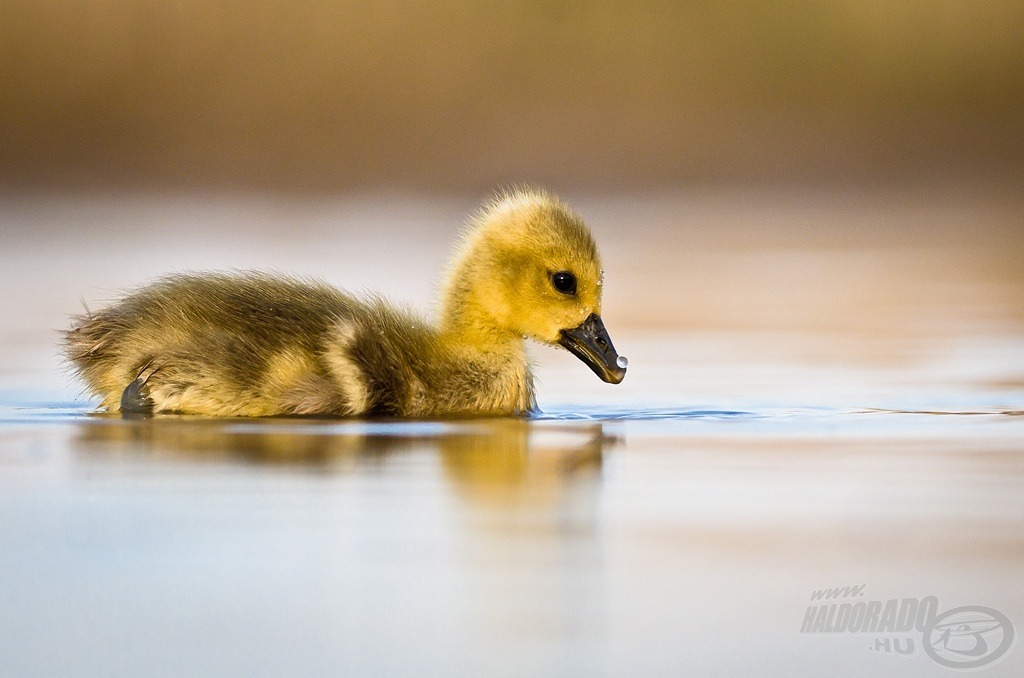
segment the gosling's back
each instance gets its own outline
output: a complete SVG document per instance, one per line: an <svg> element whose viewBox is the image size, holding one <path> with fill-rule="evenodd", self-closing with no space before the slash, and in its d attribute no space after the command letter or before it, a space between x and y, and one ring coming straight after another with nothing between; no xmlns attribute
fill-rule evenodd
<svg viewBox="0 0 1024 678"><path fill-rule="evenodd" d="M367 307L327 285L261 274L234 275L210 274L167 277L100 311L79 316L66 337L69 356L92 390L102 396L105 408L117 409L124 388L138 378L147 379L149 395L165 410L218 415L262 416L273 414L346 414L354 411L351 395L329 375L324 353L340 323L358 323L367 312Z"/></svg>

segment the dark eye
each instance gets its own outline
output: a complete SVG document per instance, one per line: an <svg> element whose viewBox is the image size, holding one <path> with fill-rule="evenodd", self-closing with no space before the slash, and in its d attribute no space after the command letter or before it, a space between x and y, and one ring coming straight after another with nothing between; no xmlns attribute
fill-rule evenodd
<svg viewBox="0 0 1024 678"><path fill-rule="evenodd" d="M572 273L565 271L561 271L552 274L552 282L555 289L564 294L569 295L575 295L577 288L577 282L575 277Z"/></svg>

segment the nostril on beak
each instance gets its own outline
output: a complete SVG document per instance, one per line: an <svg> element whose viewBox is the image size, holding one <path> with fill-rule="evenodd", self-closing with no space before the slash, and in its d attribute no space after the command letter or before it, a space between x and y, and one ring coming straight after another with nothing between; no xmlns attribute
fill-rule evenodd
<svg viewBox="0 0 1024 678"><path fill-rule="evenodd" d="M607 348L607 342L604 338L600 337L599 336L596 340L599 346L603 348Z"/></svg>

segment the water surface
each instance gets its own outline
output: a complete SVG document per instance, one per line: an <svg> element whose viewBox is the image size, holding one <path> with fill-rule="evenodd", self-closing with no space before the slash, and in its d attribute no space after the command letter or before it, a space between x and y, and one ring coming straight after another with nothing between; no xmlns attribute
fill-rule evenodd
<svg viewBox="0 0 1024 678"><path fill-rule="evenodd" d="M0 329L0 666L6 676L258 675L950 675L924 648L924 632L801 632L815 591L854 586L853 602L936 598L941 611L979 605L997 610L1024 634L1024 327L1020 323L1020 278L1005 263L1015 259L998 218L974 248L963 248L960 237L931 234L919 248L880 236L887 221L854 205L842 214L873 235L865 243L844 231L816 244L799 227L749 246L732 243L729 226L748 212L715 217L725 230L695 239L676 203L594 204L593 219L604 226L609 293L604 314L618 348L631 359L625 382L612 388L564 352L536 348L540 413L525 419L452 420L210 419L183 416L128 418L94 412L56 358L55 332L81 304L95 304L152 273L241 263L334 272L336 283L359 287L374 279L373 256L382 242L352 204L316 218L289 206L326 235L330 227L360 236L331 242L356 250L354 268L337 269L322 243L306 247L273 233L284 218L264 210L267 225L243 236L226 210L130 201L131 210L97 202L9 207L3 277L5 303L9 303ZM395 294L424 306L428 294L413 281L431 276L443 257L426 209L390 213L402 271L388 280ZM644 238L615 237L621 214L652 214L664 222ZM161 224L162 239L136 231L133 243L101 236L129 227L136 215ZM1024 670L1019 641L982 675L1017 676ZM63 241L30 237L63 219L93 226ZM778 221L801 224L802 208L768 210ZM195 221L207 225L201 240L187 236ZM969 635L951 639L971 650Z"/></svg>

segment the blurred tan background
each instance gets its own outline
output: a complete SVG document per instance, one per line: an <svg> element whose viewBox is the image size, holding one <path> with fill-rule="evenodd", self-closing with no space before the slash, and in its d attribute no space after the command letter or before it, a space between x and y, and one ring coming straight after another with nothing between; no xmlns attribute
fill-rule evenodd
<svg viewBox="0 0 1024 678"><path fill-rule="evenodd" d="M967 180L1017 186L1024 171L1024 4L1017 0L815 0L643 2L548 0L509 2L347 2L314 0L0 0L0 187L17 190L95 187L219 188L340 193L381 187L474 195L512 181L531 181L565 189L626 191L721 182L949 183Z"/></svg>
<svg viewBox="0 0 1024 678"><path fill-rule="evenodd" d="M991 346L1021 346L1024 329L1024 1L816 0L645 2L358 2L294 0L0 0L0 380L18 389L71 383L57 368L56 333L73 313L107 304L121 292L171 271L259 268L319 277L346 290L375 290L429 314L439 273L468 213L496 188L523 181L559 191L585 217L599 239L607 277L603 312L619 348L633 361L628 389L650 394L670 361L686 359L686 380L702 365L735 366L741 358L765 365L920 362L953 349L923 347L920 338L971 337L987 343L962 355L990 356L996 381L1024 384L1022 370ZM587 398L594 397L593 377L569 356L538 349L541 359L559 361ZM701 392L752 393L709 367ZM700 332L715 333L706 352L691 348ZM793 392L789 376L767 390Z"/></svg>

